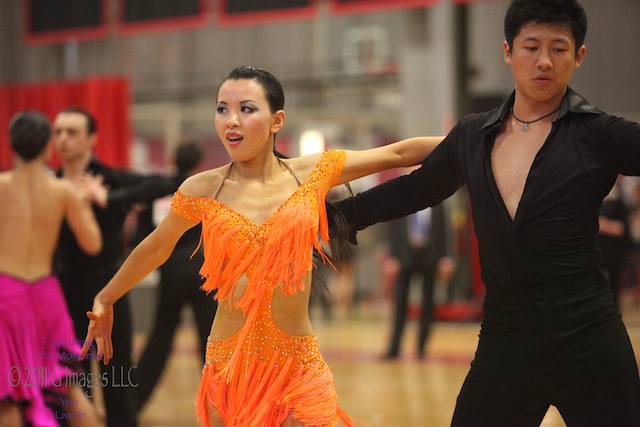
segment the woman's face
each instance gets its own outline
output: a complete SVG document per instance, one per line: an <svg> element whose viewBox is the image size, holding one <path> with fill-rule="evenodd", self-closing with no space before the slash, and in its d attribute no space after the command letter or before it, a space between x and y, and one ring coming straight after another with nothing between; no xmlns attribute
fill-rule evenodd
<svg viewBox="0 0 640 427"><path fill-rule="evenodd" d="M236 161L247 161L253 159L260 153L273 151L274 134L281 128L284 120L284 112L281 110L275 113L271 111L263 87L255 80L241 79L239 80L228 80L222 84L218 92L215 124L217 132L229 155Z"/></svg>

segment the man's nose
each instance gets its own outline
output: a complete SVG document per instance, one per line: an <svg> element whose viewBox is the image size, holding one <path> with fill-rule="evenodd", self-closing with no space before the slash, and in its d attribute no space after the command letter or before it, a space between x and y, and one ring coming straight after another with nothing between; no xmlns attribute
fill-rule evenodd
<svg viewBox="0 0 640 427"><path fill-rule="evenodd" d="M550 51L546 49L541 49L538 58L538 67L544 69L549 69L553 67L553 63L551 59Z"/></svg>

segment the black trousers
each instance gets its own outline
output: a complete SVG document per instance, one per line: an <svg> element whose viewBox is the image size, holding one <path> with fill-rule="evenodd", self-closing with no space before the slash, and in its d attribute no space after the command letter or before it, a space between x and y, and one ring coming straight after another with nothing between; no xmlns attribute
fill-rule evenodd
<svg viewBox="0 0 640 427"><path fill-rule="evenodd" d="M393 329L387 354L394 357L399 353L408 313L409 299L411 280L414 276L420 276L422 300L417 341L417 353L420 357L424 355L425 346L433 323L435 277L437 273L437 259L430 255L430 250L429 246L419 248L412 248L407 259L401 260L401 267L394 288L395 303L393 318Z"/></svg>
<svg viewBox="0 0 640 427"><path fill-rule="evenodd" d="M101 388L103 394L108 427L137 427L137 422L134 390L138 385L137 372L131 361L132 349L132 321L128 296L124 297L114 304L114 323L112 333L112 340L115 354L107 366L100 362ZM60 279L67 301L70 314L74 322L75 331L78 338L84 340L86 336L89 320L86 315L87 311L91 310L94 297L114 274L104 274L96 275L88 274L80 274L60 275ZM86 372L91 372L91 355L82 362ZM95 392L95 384L85 388L89 395Z"/></svg>
<svg viewBox="0 0 640 427"><path fill-rule="evenodd" d="M178 325L183 306L187 305L191 307L194 314L199 340L199 356L204 364L204 358L206 347L206 342L217 307L217 303L212 294L208 295L198 288L204 283L199 274L199 267L203 260L194 259L190 260L187 255L183 257L173 256L160 268L161 280L158 287L158 301L156 307L155 321L151 335L137 365L138 371L139 386L135 389L136 399L139 409L143 407L148 400L160 378L171 351L173 339Z"/></svg>
<svg viewBox="0 0 640 427"><path fill-rule="evenodd" d="M600 280L595 283L561 296L548 298L532 298L528 290L519 291L524 298L509 298L487 288L484 316L478 347L470 370L461 390L451 425L455 427L529 427L539 426L550 405L556 406L568 427L640 427L640 383L637 364L629 338L607 281Z"/></svg>

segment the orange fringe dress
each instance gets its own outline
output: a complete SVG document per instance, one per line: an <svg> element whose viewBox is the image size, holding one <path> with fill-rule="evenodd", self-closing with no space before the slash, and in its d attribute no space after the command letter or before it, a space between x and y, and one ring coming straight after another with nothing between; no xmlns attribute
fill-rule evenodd
<svg viewBox="0 0 640 427"><path fill-rule="evenodd" d="M273 321L271 308L274 289L279 286L284 295L293 295L304 288L304 279L313 267L311 247L321 249L320 236L326 243L329 238L324 196L337 183L347 155L342 149L324 152L308 178L299 187L263 225L256 224L212 198L188 198L178 190L173 198L172 207L177 214L194 221L202 221L205 260L200 273L207 278L202 288L208 292L217 290L216 299L230 302L238 279L244 274L248 277L247 292L234 304L248 315L245 323L238 333L224 340L208 340L201 383L196 399L196 413L201 424L210 427L209 406L216 408L227 427L279 427L289 414L307 426L319 427L336 426L339 421L349 427L355 424L338 406L332 374L321 355L316 337L312 334L307 336L293 336L281 331Z"/></svg>

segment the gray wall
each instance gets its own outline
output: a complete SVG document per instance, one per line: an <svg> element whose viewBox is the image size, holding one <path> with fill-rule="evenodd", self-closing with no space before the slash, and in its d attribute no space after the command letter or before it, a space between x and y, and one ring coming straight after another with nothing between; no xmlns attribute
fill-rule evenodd
<svg viewBox="0 0 640 427"><path fill-rule="evenodd" d="M338 126L336 134L353 133L363 140L346 137L345 143L366 146L372 142L366 136L371 130L396 137L445 132L455 120L454 39L456 30L452 0L442 0L438 6L428 9L336 17L329 14L327 0L317 0L320 10L316 20L235 27L219 27L213 18L204 29L123 36L117 35L113 26L107 40L25 47L22 41L22 13L20 0L1 0L0 5L0 83L27 82L105 74L124 74L131 78L134 98L133 119L136 133L154 132L167 135L167 115L171 112L181 119L166 138L171 141L189 129L212 129L210 123L215 85L228 70L240 64L251 64L271 70L283 81L287 92L288 124L292 135L309 126ZM640 56L635 54L640 34L640 2L636 0L582 0L590 20L586 57L582 67L575 73L572 86L605 111L635 118L640 117L640 97L636 96ZM475 72L468 84L474 97L509 93L513 88L509 67L504 63L502 48L502 18L508 2L497 0L469 5L469 60ZM397 67L398 72L380 76L346 72L344 55L346 39L363 27L380 29L387 37L386 60ZM117 1L110 1L109 16L115 16Z"/></svg>
<svg viewBox="0 0 640 427"><path fill-rule="evenodd" d="M640 44L640 0L580 0L588 15L589 26L585 43L587 51L583 64L574 74L571 85L598 107L612 114L622 114L637 121L640 117L640 98L636 89L640 81L640 55L635 54ZM510 68L504 63L502 46L503 36L501 20L509 3L505 1L496 1L472 6L471 21L470 60L478 74L471 80L471 86L474 93L497 93L513 90Z"/></svg>

